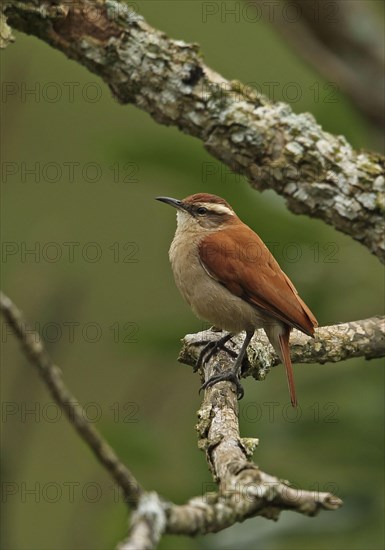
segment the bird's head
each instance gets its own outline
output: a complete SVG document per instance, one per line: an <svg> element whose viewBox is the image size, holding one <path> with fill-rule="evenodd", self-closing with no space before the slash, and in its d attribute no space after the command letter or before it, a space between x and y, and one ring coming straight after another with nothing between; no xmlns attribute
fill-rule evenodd
<svg viewBox="0 0 385 550"><path fill-rule="evenodd" d="M177 214L178 228L182 229L193 228L200 230L212 231L223 228L237 220L237 216L229 204L223 198L207 193L200 193L191 195L182 200L166 197L158 197L155 199L175 207L178 211Z"/></svg>

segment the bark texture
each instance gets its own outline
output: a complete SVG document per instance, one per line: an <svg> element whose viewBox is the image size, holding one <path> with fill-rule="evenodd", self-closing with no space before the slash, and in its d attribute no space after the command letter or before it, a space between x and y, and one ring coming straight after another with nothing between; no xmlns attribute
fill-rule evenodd
<svg viewBox="0 0 385 550"><path fill-rule="evenodd" d="M211 154L235 171L244 174L256 189L271 188L286 198L288 206L292 211L320 218L364 244L383 261L385 256L385 244L383 240L385 200L384 158L377 154L354 151L345 138L325 133L310 114L294 114L286 104L273 104L266 98L236 81L228 81L204 64L197 45L169 39L165 34L154 29L126 6L114 0L96 0L56 1L28 0L24 2L10 0L3 5L3 12L12 28L38 37L77 61L102 78L121 103L132 103L149 113L158 123L176 126L184 132L200 139ZM195 535L218 531L245 519L259 515L276 520L281 510L291 510L310 516L323 510L336 510L343 502L332 494L294 489L290 484L260 470L250 459L259 440L239 437L238 404L230 383L223 382L207 390L198 415L199 446L204 451L218 491L206 492L182 505L171 504L154 493L145 491L104 440L86 421L79 405L63 383L58 368L47 355L41 343L32 342L32 332L26 332L21 314L7 297L1 296L1 309L23 346L27 356L37 368L56 401L66 412L79 434L126 494L127 502L134 511L131 519L129 537L121 545L121 550L154 548L164 533ZM378 357L384 354L384 332L379 319L373 319L318 329L315 341L293 332L292 353L294 362L313 362L338 361L352 356ZM270 367L279 361L259 332L248 350L249 373L259 379L263 378ZM192 364L200 347L192 345L203 336L188 335L181 360ZM229 358L223 352L205 365L204 374L206 378Z"/></svg>
<svg viewBox="0 0 385 550"><path fill-rule="evenodd" d="M271 188L284 197L293 212L319 218L364 244L384 262L385 258L384 225L385 199L384 157L374 153L355 151L343 136L335 136L323 131L310 113L295 114L287 104L272 103L265 97L237 81L228 81L205 65L200 55L198 45L170 39L163 33L153 28L126 6L114 0L78 0L64 3L35 0L24 2L9 0L3 9L10 25L16 29L38 37L85 66L104 80L121 103L132 103L147 112L159 123L176 126L184 132L201 139L207 150L233 170L246 176L253 187L260 190Z"/></svg>
<svg viewBox="0 0 385 550"><path fill-rule="evenodd" d="M222 387L218 385L205 392L205 399L198 413L199 447L204 450L215 481L219 483L219 492L203 491L201 495L190 499L186 504L178 505L165 500L156 493L145 491L104 439L89 422L81 406L65 385L59 369L48 355L38 334L29 328L19 310L8 297L0 292L0 309L22 346L26 356L37 369L55 401L61 408L82 439L91 449L104 468L110 473L123 492L127 504L133 511L130 521L128 538L118 545L118 550L149 550L156 547L164 533L192 536L220 531L238 522L259 515L276 520L281 510L291 510L311 517L322 510L337 510L343 502L331 493L322 493L292 488L290 484L263 472L250 459L259 440L248 438L240 439L238 423L238 406L236 398L229 385ZM212 370L216 362L215 358L207 367Z"/></svg>
<svg viewBox="0 0 385 550"><path fill-rule="evenodd" d="M290 340L291 356L293 363L315 363L338 362L355 357L363 357L367 359L385 357L385 316L376 316L368 319L329 326L320 327L315 330L314 339L293 328ZM245 377L250 375L259 380L264 380L270 368L281 362L267 338L265 333L262 329L256 331L247 351L248 357L248 368L241 373ZM204 343L215 341L223 336L222 332L208 330L199 333L186 335L183 340L183 346L179 358L181 362L194 366ZM225 345L238 354L244 338L242 332ZM230 365L235 359L224 353L221 360L222 368ZM204 371L205 380L208 374L205 366Z"/></svg>

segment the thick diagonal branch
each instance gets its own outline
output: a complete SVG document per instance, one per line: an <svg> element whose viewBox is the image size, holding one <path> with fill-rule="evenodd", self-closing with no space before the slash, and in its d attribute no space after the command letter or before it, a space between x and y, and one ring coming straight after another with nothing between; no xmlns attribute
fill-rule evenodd
<svg viewBox="0 0 385 550"><path fill-rule="evenodd" d="M308 337L294 328L290 339L291 355L293 363L316 363L337 362L356 357L364 357L368 359L385 357L385 316L376 316L372 318L329 326L320 327L315 330L314 338ZM251 375L257 379L264 379L270 368L278 364L280 360L270 344L264 331L257 329L248 349L249 368L243 372L244 376ZM209 330L198 333L186 335L183 341L183 346L179 358L180 362L195 366L203 342L216 341L222 334L216 331ZM243 337L239 336L232 338L235 352L239 352ZM232 360L228 355L224 355L223 360L227 363Z"/></svg>
<svg viewBox="0 0 385 550"><path fill-rule="evenodd" d="M254 188L261 189L271 188L286 198L288 207L294 212L320 218L359 241L384 261L385 257L384 226L385 198L384 157L367 152L355 152L343 136L335 136L323 131L310 114L294 114L288 105L272 103L265 97L239 82L226 80L203 63L197 45L169 39L165 34L154 29L124 5L113 0L77 0L64 2L36 0L24 2L9 0L3 8L9 24L17 29L40 38L97 74L105 81L121 103L132 103L146 111L159 123L176 126L186 133L201 139L208 151L232 169L246 176Z"/></svg>

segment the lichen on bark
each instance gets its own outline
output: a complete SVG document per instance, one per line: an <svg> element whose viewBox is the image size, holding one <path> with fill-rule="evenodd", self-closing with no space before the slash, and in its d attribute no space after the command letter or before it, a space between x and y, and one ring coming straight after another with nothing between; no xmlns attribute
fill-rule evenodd
<svg viewBox="0 0 385 550"><path fill-rule="evenodd" d="M122 3L112 0L78 0L64 3L33 0L24 3L10 0L3 7L8 21L14 28L39 37L85 66L104 80L121 103L132 103L146 111L159 123L176 126L184 132L201 139L206 149L233 170L246 176L253 187L260 190L270 188L282 195L293 212L319 218L362 243L385 262L384 219L385 187L384 169L385 159L378 154L354 150L343 136L335 136L323 130L309 113L296 114L285 103L275 103L237 81L229 81L211 69L203 62L198 45L168 38L166 34L151 27L144 19Z"/></svg>

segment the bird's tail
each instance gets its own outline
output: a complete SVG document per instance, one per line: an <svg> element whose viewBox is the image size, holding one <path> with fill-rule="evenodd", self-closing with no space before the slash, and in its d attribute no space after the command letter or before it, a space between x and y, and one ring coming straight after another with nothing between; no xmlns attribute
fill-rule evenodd
<svg viewBox="0 0 385 550"><path fill-rule="evenodd" d="M289 340L291 329L288 325L284 325L280 323L268 326L265 326L265 331L270 341L285 367L288 384L290 395L291 403L293 407L297 407L297 401L292 364L290 355Z"/></svg>
<svg viewBox="0 0 385 550"><path fill-rule="evenodd" d="M297 407L297 402L295 386L294 377L291 359L290 354L289 342L290 332L290 328L286 328L284 332L279 335L279 344L283 362L285 366L288 384L290 395L291 403L293 407Z"/></svg>

